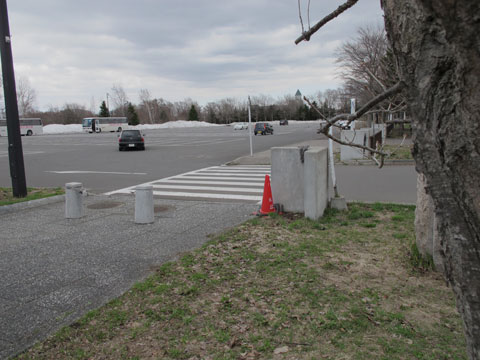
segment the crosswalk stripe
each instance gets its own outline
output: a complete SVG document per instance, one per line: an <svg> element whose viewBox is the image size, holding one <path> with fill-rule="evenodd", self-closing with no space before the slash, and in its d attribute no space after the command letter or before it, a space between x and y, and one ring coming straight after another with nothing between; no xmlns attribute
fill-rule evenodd
<svg viewBox="0 0 480 360"><path fill-rule="evenodd" d="M206 176L186 175L179 175L178 178L183 179L196 179L200 180L204 179L219 180L245 180L249 181L249 180L253 181L258 180L257 178L247 177L236 177L216 176Z"/></svg>
<svg viewBox="0 0 480 360"><path fill-rule="evenodd" d="M270 169L242 169L244 170L236 169L216 168L214 168L210 170L220 173L235 173L256 174L268 174L270 173ZM203 170L199 170L195 171L195 173L204 172L206 171L202 169Z"/></svg>
<svg viewBox="0 0 480 360"><path fill-rule="evenodd" d="M188 184L215 185L224 185L249 186L263 186L264 182L237 182L215 181L209 181L187 180L174 180L170 179L168 180L163 180L155 182L155 184L160 183L171 183Z"/></svg>
<svg viewBox="0 0 480 360"><path fill-rule="evenodd" d="M262 196L239 195L225 194L201 193L177 192L170 192L154 191L152 195L161 196L181 197L194 198L217 199L241 200L258 201L262 201Z"/></svg>
<svg viewBox="0 0 480 360"><path fill-rule="evenodd" d="M153 189L167 189L190 190L207 190L219 192L220 191L236 192L257 193L263 193L262 189L248 188L219 187L199 186L174 185L153 184Z"/></svg>
<svg viewBox="0 0 480 360"><path fill-rule="evenodd" d="M170 198L200 200L225 200L255 202L260 202L262 198L265 175L270 174L270 167L264 166L215 166L201 169L200 169L143 184L141 185L152 185L153 189L153 195L166 198ZM109 195L121 193L126 194L134 194L136 185L107 193Z"/></svg>
<svg viewBox="0 0 480 360"><path fill-rule="evenodd" d="M197 172L193 173L200 176L205 174L206 175L212 176L221 175L226 175L224 176L231 175L235 175L235 173L221 172ZM246 174L244 173L242 174L252 177L263 177L265 176L264 172L263 174L250 173ZM187 176L189 175L184 175Z"/></svg>

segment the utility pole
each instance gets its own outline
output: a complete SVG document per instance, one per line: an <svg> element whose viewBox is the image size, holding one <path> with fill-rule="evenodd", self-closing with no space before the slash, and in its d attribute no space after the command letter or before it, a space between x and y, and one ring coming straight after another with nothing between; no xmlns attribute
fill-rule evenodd
<svg viewBox="0 0 480 360"><path fill-rule="evenodd" d="M248 96L248 121L249 119L248 127L250 146L250 156L253 156L252 136L251 125L251 103L250 96Z"/></svg>
<svg viewBox="0 0 480 360"><path fill-rule="evenodd" d="M19 117L14 72L12 51L6 0L0 0L0 48L2 67L3 81L5 102L8 138L8 144L10 171L12 182L12 192L15 197L26 197L27 191L20 128Z"/></svg>

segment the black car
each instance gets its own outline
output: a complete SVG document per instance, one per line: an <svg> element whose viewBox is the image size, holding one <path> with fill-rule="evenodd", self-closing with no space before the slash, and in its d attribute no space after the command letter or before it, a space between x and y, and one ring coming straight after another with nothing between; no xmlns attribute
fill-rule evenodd
<svg viewBox="0 0 480 360"><path fill-rule="evenodd" d="M261 134L261 135L272 134L273 136L273 127L271 124L267 123L256 123L255 126L254 131L254 135Z"/></svg>
<svg viewBox="0 0 480 360"><path fill-rule="evenodd" d="M119 136L118 143L119 147L119 151L130 149L136 149L145 150L145 143L143 135L141 134L139 130L123 130Z"/></svg>
<svg viewBox="0 0 480 360"><path fill-rule="evenodd" d="M279 125L288 125L288 120L280 120L279 123Z"/></svg>

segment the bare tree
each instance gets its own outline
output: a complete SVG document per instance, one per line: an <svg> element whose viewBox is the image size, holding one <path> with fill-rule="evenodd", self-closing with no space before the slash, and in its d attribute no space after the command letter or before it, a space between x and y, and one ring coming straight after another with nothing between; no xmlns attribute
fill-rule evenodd
<svg viewBox="0 0 480 360"><path fill-rule="evenodd" d="M235 121L235 114L238 107L238 105L237 101L233 98L226 98L219 101L217 108L217 115L220 119L220 122L226 124L230 123L234 121Z"/></svg>
<svg viewBox="0 0 480 360"><path fill-rule="evenodd" d="M365 113L384 99L405 89L408 105L412 118L414 148L413 153L417 171L425 176L428 192L433 199L444 263L444 273L456 296L458 308L464 322L468 354L471 359L480 359L480 181L480 145L479 141L480 119L480 43L478 19L480 4L477 0L460 0L453 2L430 0L381 0L388 39L393 50L393 55L398 65L400 81L362 107L357 113ZM349 0L300 36L295 43L308 39L325 24L359 1ZM339 118L329 119L329 125L333 125ZM359 115L354 114L349 120Z"/></svg>
<svg viewBox="0 0 480 360"><path fill-rule="evenodd" d="M220 123L220 119L218 113L218 104L214 102L209 102L204 106L201 117L202 120L207 122L214 123Z"/></svg>
<svg viewBox="0 0 480 360"><path fill-rule="evenodd" d="M175 120L174 113L174 106L172 103L160 98L161 99L156 99L154 104L157 109L158 112L159 122L162 123L170 121Z"/></svg>
<svg viewBox="0 0 480 360"><path fill-rule="evenodd" d="M126 93L122 85L120 84L114 84L111 89L112 93L112 100L115 108L111 113L118 116L126 116L127 112L128 102L128 98Z"/></svg>
<svg viewBox="0 0 480 360"><path fill-rule="evenodd" d="M34 107L36 99L36 92L31 86L30 82L28 78L22 76L18 78L16 82L17 96L18 108L20 116L25 116L33 112L34 112Z"/></svg>
<svg viewBox="0 0 480 360"><path fill-rule="evenodd" d="M139 97L140 101L140 107L143 107L147 113L149 122L153 124L155 115L154 116L155 109L156 111L155 101L151 99L151 97L150 93L148 89L140 89Z"/></svg>
<svg viewBox="0 0 480 360"><path fill-rule="evenodd" d="M260 95L252 96L251 98L251 102L253 106L258 105L258 109L261 110L261 114L257 114L256 119L257 117L257 121L272 121L274 113L273 112L274 110L272 105L274 104L274 100L271 96L263 94L258 94Z"/></svg>
<svg viewBox="0 0 480 360"><path fill-rule="evenodd" d="M388 88L392 86L399 81L399 76L392 50L388 43L385 31L383 27L378 27L366 26L359 29L356 39L346 42L339 47L336 52L337 57L336 61L340 66L340 70L339 74L345 83L344 89L350 98L355 98L359 104L364 104L372 98L382 93ZM406 107L405 97L403 92L384 100L373 109L388 116L395 112L405 111Z"/></svg>
<svg viewBox="0 0 480 360"><path fill-rule="evenodd" d="M198 108L200 108L197 103L190 98L187 98L182 101L175 102L173 105L174 117L178 120L184 120L188 119L188 115L191 107L193 105Z"/></svg>
<svg viewBox="0 0 480 360"><path fill-rule="evenodd" d="M289 120L291 119L295 119L298 111L299 105L299 101L295 96L291 95L285 95L281 101L280 100L281 111L284 118Z"/></svg>

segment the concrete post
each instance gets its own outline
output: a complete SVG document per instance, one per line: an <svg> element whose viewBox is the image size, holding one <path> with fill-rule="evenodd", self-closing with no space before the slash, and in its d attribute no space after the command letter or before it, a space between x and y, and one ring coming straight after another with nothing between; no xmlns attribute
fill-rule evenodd
<svg viewBox="0 0 480 360"><path fill-rule="evenodd" d="M83 192L82 183L74 182L65 184L65 218L81 218L83 215Z"/></svg>
<svg viewBox="0 0 480 360"><path fill-rule="evenodd" d="M302 162L301 149L298 147L275 147L271 149L271 185L274 204L281 204L286 212L291 212L300 213L304 212L304 163Z"/></svg>
<svg viewBox="0 0 480 360"><path fill-rule="evenodd" d="M304 175L304 199L305 217L316 220L323 216L324 211L328 204L328 153L327 148L314 147L305 152Z"/></svg>
<svg viewBox="0 0 480 360"><path fill-rule="evenodd" d="M142 224L154 223L154 217L153 194L153 185L140 185L135 188L135 223Z"/></svg>

